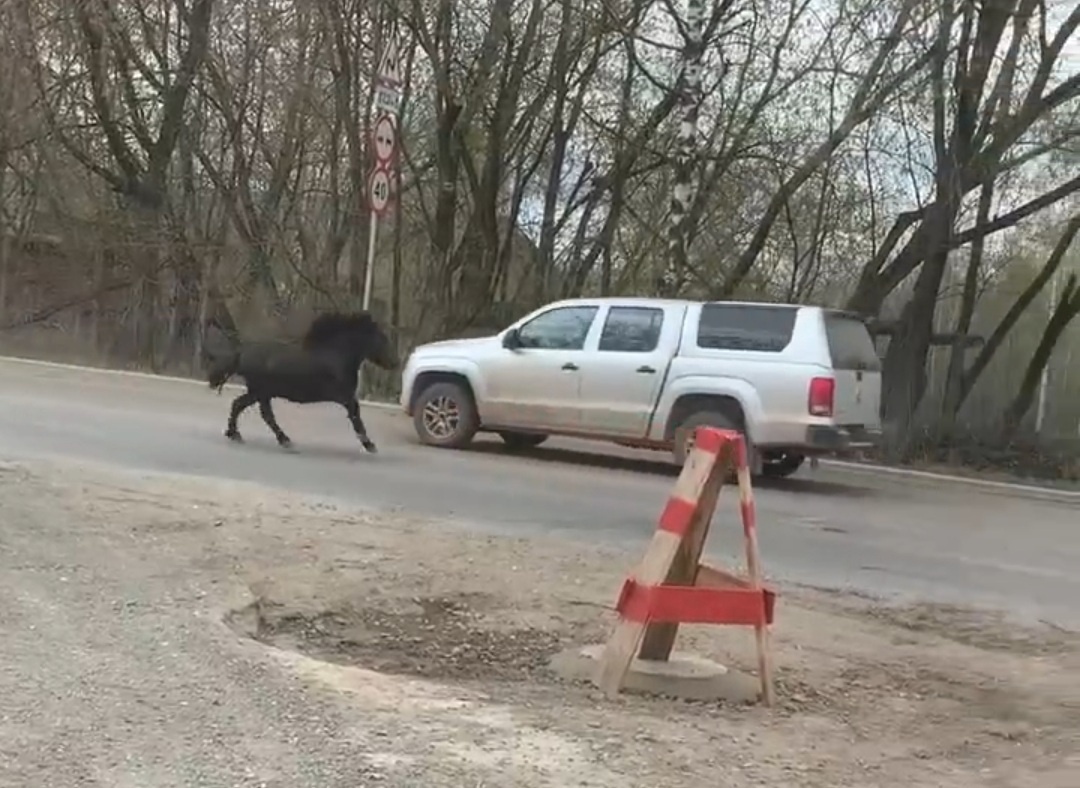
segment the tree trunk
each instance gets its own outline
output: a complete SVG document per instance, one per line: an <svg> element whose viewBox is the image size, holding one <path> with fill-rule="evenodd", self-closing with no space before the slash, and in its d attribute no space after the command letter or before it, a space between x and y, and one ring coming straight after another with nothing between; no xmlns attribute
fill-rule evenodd
<svg viewBox="0 0 1080 788"><path fill-rule="evenodd" d="M396 197L394 208L395 221L394 225L392 249L389 318L390 324L394 332L395 341L399 343L398 351L400 350L401 310L401 277L403 261L404 227L406 219L400 197L403 183L402 171L399 166L394 172L395 193Z"/></svg>
<svg viewBox="0 0 1080 788"><path fill-rule="evenodd" d="M687 279L688 261L688 249L687 218L694 200L694 179L697 154L697 128L702 96L702 66L704 22L704 0L687 0L686 37L683 49L683 67L679 88L679 106L681 117L675 142L676 154L672 196L670 207L669 269L663 279L663 295L676 296L683 288ZM608 270L606 280L610 288L610 270ZM605 266L610 269L610 263Z"/></svg>
<svg viewBox="0 0 1080 788"><path fill-rule="evenodd" d="M1003 416L1003 432L1006 440L1011 441L1018 430L1022 419L1031 408L1038 391L1043 371L1046 367L1059 341L1071 322L1080 312L1080 290L1077 286L1077 275L1072 273L1069 278L1033 356L1027 367L1018 392L1011 404L1005 410Z"/></svg>
<svg viewBox="0 0 1080 788"><path fill-rule="evenodd" d="M191 362L193 372L202 369L205 357L205 340L208 327L211 321L214 294L216 290L215 284L216 270L219 260L218 255L211 253L206 255L203 266L202 277L202 286L199 293L197 324L192 350Z"/></svg>
<svg viewBox="0 0 1080 788"><path fill-rule="evenodd" d="M111 259L111 252L105 243L100 243L96 245L93 257L92 270L94 297L90 304L92 316L92 322L90 332L90 344L96 359L101 352L102 346L102 328L105 323L104 309L105 305L102 295L104 293L107 267Z"/></svg>
<svg viewBox="0 0 1080 788"><path fill-rule="evenodd" d="M891 460L899 460L907 454L911 444L913 421L927 384L927 357L931 346L937 302L946 266L956 219L962 201L961 162L966 161L967 143L960 118L955 122L951 132L947 129L946 67L950 53L950 36L956 16L952 0L947 0L941 6L930 79L932 95L933 139L935 159L935 201L925 216L922 227L925 244L920 251L923 260L910 301L905 305L900 322L902 329L892 336L884 362L882 374L884 385L883 418L890 433L885 452ZM971 19L969 12L961 36L961 55ZM963 68L958 59L956 69L959 75Z"/></svg>
<svg viewBox="0 0 1080 788"><path fill-rule="evenodd" d="M172 278L172 303L168 341L165 351L165 366L170 367L178 360L186 367L188 359L197 358L201 320L201 292L206 288L202 278L204 266L199 266L195 259L187 258L176 262ZM189 372L194 370L188 367Z"/></svg>
<svg viewBox="0 0 1080 788"><path fill-rule="evenodd" d="M979 236L973 243L965 276L960 313L956 325L955 332L958 337L966 337L970 331L978 295L978 280L982 265L985 243L985 236ZM951 433L959 408L958 403L965 364L966 344L959 342L951 347L942 408L942 421L940 428L943 434ZM988 221L993 199L994 183L990 181L982 186L977 213L976 226L985 225Z"/></svg>
<svg viewBox="0 0 1080 788"><path fill-rule="evenodd" d="M8 310L11 254L12 244L12 232L0 226L0 321L6 322L8 318Z"/></svg>
<svg viewBox="0 0 1080 788"><path fill-rule="evenodd" d="M545 190L538 254L539 274L539 291L537 301L547 300L551 291L551 278L554 267L556 231L556 211L560 194L567 150L572 135L567 126L565 116L569 67L568 42L573 30L573 4L564 1L561 9L559 33L554 53L554 83L556 87L553 111L551 160Z"/></svg>
<svg viewBox="0 0 1080 788"><path fill-rule="evenodd" d="M958 206L954 201L945 199L936 204L931 214L927 217L928 235L933 253L921 267L912 298L905 306L900 321L901 329L892 336L883 365L882 375L884 380L883 415L890 436L886 450L891 460L900 459L910 448L912 422L927 385L926 361L932 342L936 304L948 257L947 237L951 231Z"/></svg>
<svg viewBox="0 0 1080 788"><path fill-rule="evenodd" d="M436 312L446 312L454 301L454 273L452 269L453 248L456 226L457 200L457 187L459 171L459 158L454 140L455 124L462 110L460 105L450 102L440 113L436 135L436 153L438 189L431 243L432 261L435 268L435 286L428 291L428 303L423 312L433 318Z"/></svg>

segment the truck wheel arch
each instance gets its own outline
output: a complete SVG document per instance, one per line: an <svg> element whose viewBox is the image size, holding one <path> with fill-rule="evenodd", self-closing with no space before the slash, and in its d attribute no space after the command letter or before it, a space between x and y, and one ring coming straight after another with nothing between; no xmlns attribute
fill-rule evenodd
<svg viewBox="0 0 1080 788"><path fill-rule="evenodd" d="M670 412L664 435L666 440L674 440L676 429L694 414L701 412L715 412L724 414L749 438L745 413L741 403L735 397L723 395L701 394L686 394L679 397L673 405Z"/></svg>
<svg viewBox="0 0 1080 788"><path fill-rule="evenodd" d="M666 436L673 444L672 456L677 465L682 465L686 462L687 448L686 438L679 435L679 428L698 416L702 417L698 426L708 425L737 430L742 433L749 447L750 439L744 410L740 402L733 397L722 395L697 395L691 394L680 397L673 406L666 429Z"/></svg>
<svg viewBox="0 0 1080 788"><path fill-rule="evenodd" d="M462 387L472 399L474 408L477 404L476 395L471 383L467 376L461 373L442 370L431 370L421 372L417 375L410 392L409 413L412 414L420 397L425 390L438 383L453 383Z"/></svg>

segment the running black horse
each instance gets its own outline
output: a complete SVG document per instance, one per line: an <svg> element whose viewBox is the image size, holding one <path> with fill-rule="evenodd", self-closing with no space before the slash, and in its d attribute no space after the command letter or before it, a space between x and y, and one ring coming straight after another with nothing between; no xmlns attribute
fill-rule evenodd
<svg viewBox="0 0 1080 788"><path fill-rule="evenodd" d="M274 341L246 342L232 339L227 350L215 352L207 348L207 380L210 387L220 392L230 377L237 376L244 380L247 390L233 400L225 436L234 441L242 442L237 422L242 412L257 403L261 416L282 447L289 448L292 442L275 420L271 402L275 398L301 403L333 402L344 406L353 429L367 452L375 453L378 449L368 435L360 414L356 393L360 366L367 359L387 370L396 368L398 362L391 341L368 312L321 314L314 319L299 342Z"/></svg>

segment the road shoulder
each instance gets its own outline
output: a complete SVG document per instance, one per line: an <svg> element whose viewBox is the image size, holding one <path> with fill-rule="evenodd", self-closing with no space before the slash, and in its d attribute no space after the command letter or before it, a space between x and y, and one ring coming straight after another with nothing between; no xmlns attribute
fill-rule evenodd
<svg viewBox="0 0 1080 788"><path fill-rule="evenodd" d="M499 537L415 518L353 510L312 497L288 495L265 487L176 476L123 473L85 464L34 462L0 467L0 500L6 522L0 558L13 603L0 623L8 670L0 688L19 708L52 707L48 687L31 679L55 667L57 683L104 682L101 696L74 694L66 704L67 749L53 752L46 767L59 785L89 771L109 784L172 785L185 773L182 759L203 758L203 778L216 785L235 781L240 764L261 752L257 771L296 786L423 785L439 788L466 785L656 785L679 773L681 786L712 786L720 768L735 786L760 784L938 786L947 770L951 787L983 786L987 769L1052 784L1052 769L1065 776L1077 695L1077 636L1055 630L1019 631L990 614L930 606L895 608L837 594L783 588L776 637L781 707L774 711L631 697L609 704L588 687L560 683L546 669L547 656L566 646L603 639L611 624L610 602L637 553L552 539ZM748 670L754 666L750 633L691 628L679 646ZM24 775L46 763L37 743L56 737L43 715L21 714L4 723L16 770ZM126 749L156 754L157 762L125 767L118 742ZM174 742L162 740L189 716L218 738L189 729ZM276 746L260 746L257 719L271 705L278 710L261 735ZM342 741L354 746L351 766L336 748ZM256 641L245 636L244 617L254 617ZM318 737L305 732L309 718L318 719ZM238 675L261 678L236 687Z"/></svg>

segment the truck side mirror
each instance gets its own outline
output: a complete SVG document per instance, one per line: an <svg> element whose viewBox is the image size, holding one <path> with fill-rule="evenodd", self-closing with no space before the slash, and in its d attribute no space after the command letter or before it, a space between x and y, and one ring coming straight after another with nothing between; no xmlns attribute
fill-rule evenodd
<svg viewBox="0 0 1080 788"><path fill-rule="evenodd" d="M519 348L521 345L517 328L512 328L505 333L502 340L502 344L504 348L513 350Z"/></svg>

